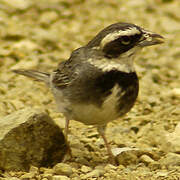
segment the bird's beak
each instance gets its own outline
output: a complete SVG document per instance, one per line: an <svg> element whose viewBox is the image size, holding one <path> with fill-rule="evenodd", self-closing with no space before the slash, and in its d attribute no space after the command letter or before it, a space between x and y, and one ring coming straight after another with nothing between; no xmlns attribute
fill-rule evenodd
<svg viewBox="0 0 180 180"><path fill-rule="evenodd" d="M144 30L143 32L143 36L139 43L139 46L143 47L159 44L164 43L164 39L161 35L147 31Z"/></svg>

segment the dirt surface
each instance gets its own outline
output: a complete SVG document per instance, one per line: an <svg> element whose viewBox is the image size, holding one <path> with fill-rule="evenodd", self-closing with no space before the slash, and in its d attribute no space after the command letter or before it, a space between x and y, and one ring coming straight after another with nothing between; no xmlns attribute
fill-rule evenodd
<svg viewBox="0 0 180 180"><path fill-rule="evenodd" d="M1 118L19 109L27 107L39 108L49 113L52 118L56 120L61 127L64 127L64 119L62 114L57 113L52 95L44 85L13 73L12 74L11 69L24 68L36 69L49 72L56 68L57 64L61 61L68 58L71 51L87 43L95 34L108 25L120 21L134 23L164 36L166 40L165 44L154 47L145 48L136 61L136 68L140 81L140 91L138 99L135 106L125 117L108 124L107 132L107 136L113 148L122 147L134 147L147 152L137 156L131 155L128 162L122 159L122 164L116 167L109 164L104 144L93 127L84 125L75 121L71 121L69 138L72 149L73 157L72 161L66 163L72 170L70 174L66 174L61 177L51 169L45 170L41 168L38 170L34 167L36 171L35 175L31 176L24 172L1 172L2 179L9 179L15 177L23 179L27 178L32 179L42 179L46 180L50 178L56 179L60 178L77 180L80 179L120 179L121 180L132 179L180 179L180 161L174 164L170 162L166 162L169 156L178 157L178 153L167 154L166 150L167 146L163 144L164 140L164 134L173 132L180 119L180 26L180 0L158 0L154 1L148 0L128 0L124 1L116 0L93 0L89 1L81 0L37 0L0 0L0 114ZM179 158L174 158L174 161Z"/></svg>

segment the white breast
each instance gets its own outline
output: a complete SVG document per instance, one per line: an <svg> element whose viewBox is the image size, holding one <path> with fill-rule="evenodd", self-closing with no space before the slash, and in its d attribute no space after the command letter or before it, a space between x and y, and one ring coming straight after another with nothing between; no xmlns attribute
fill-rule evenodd
<svg viewBox="0 0 180 180"><path fill-rule="evenodd" d="M87 104L89 105L83 104L79 104L71 105L72 109L73 116L74 120L79 121L85 124L90 125L106 124L107 123L110 121L117 119L119 116L118 112L117 111L117 106L118 100L120 97L116 95L121 91L121 90L117 84L112 90L112 94L107 97L101 107L99 107L93 104ZM123 93L122 94L123 96Z"/></svg>

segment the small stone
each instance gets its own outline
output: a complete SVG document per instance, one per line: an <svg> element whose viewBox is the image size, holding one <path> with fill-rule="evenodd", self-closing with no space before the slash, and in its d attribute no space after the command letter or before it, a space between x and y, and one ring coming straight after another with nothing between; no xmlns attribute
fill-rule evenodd
<svg viewBox="0 0 180 180"><path fill-rule="evenodd" d="M169 172L165 171L160 171L156 173L155 176L157 178L163 177L166 178L168 176Z"/></svg>
<svg viewBox="0 0 180 180"><path fill-rule="evenodd" d="M46 168L42 168L40 169L42 173L43 172L45 174L53 174L54 170L53 172L53 169Z"/></svg>
<svg viewBox="0 0 180 180"><path fill-rule="evenodd" d="M147 124L141 128L140 129L137 134L138 139L140 139L140 141L139 142L143 144L144 143L146 143L152 146L157 146L161 145L164 140L166 132L162 126L160 125L154 126L153 127L151 123L149 123Z"/></svg>
<svg viewBox="0 0 180 180"><path fill-rule="evenodd" d="M67 164L63 163L59 163L57 164L53 167L53 169L54 173L58 175L63 175L70 176L73 172L71 166Z"/></svg>
<svg viewBox="0 0 180 180"><path fill-rule="evenodd" d="M84 165L81 167L81 172L86 173L90 172L91 170L92 172L92 168Z"/></svg>
<svg viewBox="0 0 180 180"><path fill-rule="evenodd" d="M66 176L56 175L52 177L52 180L69 180L71 179Z"/></svg>
<svg viewBox="0 0 180 180"><path fill-rule="evenodd" d="M44 177L46 178L42 178L42 180L49 180L51 178L48 178Z"/></svg>
<svg viewBox="0 0 180 180"><path fill-rule="evenodd" d="M33 166L31 166L29 172L31 173L38 174L39 169L37 167Z"/></svg>
<svg viewBox="0 0 180 180"><path fill-rule="evenodd" d="M77 157L75 160L76 162L80 164L84 164L88 166L90 164L88 160L86 158L82 157L75 156ZM73 153L72 153L73 155L75 154Z"/></svg>
<svg viewBox="0 0 180 180"><path fill-rule="evenodd" d="M51 24L52 23L57 19L58 19L58 14L54 11L47 11L49 12L45 12L41 15L40 19L40 23L47 25Z"/></svg>
<svg viewBox="0 0 180 180"><path fill-rule="evenodd" d="M171 93L174 97L175 96L180 97L180 88L174 88Z"/></svg>
<svg viewBox="0 0 180 180"><path fill-rule="evenodd" d="M90 172L85 175L81 176L81 179L96 178L97 178L103 175L105 172L103 169L98 168Z"/></svg>
<svg viewBox="0 0 180 180"><path fill-rule="evenodd" d="M3 178L2 180L21 180L19 178L15 177L11 177L7 178ZM0 178L0 180L1 180L1 179Z"/></svg>
<svg viewBox="0 0 180 180"><path fill-rule="evenodd" d="M52 179L52 174L43 174L42 177L47 179L49 179L47 180Z"/></svg>
<svg viewBox="0 0 180 180"><path fill-rule="evenodd" d="M140 161L146 164L147 165L154 162L154 160L147 155L143 155L140 157Z"/></svg>
<svg viewBox="0 0 180 180"><path fill-rule="evenodd" d="M124 152L117 156L118 163L123 165L126 166L132 164L137 164L138 160L137 156L135 156L137 155L131 152L127 152L129 151L125 152Z"/></svg>
<svg viewBox="0 0 180 180"><path fill-rule="evenodd" d="M112 170L116 170L117 168L117 167L111 164L107 164L104 169L107 171Z"/></svg>
<svg viewBox="0 0 180 180"><path fill-rule="evenodd" d="M38 27L34 29L34 33L33 38L37 40L38 41L46 41L54 43L58 42L57 41L57 36L56 32L55 32L51 30L48 31L42 28Z"/></svg>
<svg viewBox="0 0 180 180"><path fill-rule="evenodd" d="M98 138L96 142L93 144L95 145L101 149L103 146L104 148L104 142L102 138Z"/></svg>
<svg viewBox="0 0 180 180"><path fill-rule="evenodd" d="M99 135L100 134L96 131L91 131L93 132L89 132L87 135L88 138L91 138L96 137L96 139Z"/></svg>
<svg viewBox="0 0 180 180"><path fill-rule="evenodd" d="M30 0L13 0L13 4L12 1L3 0L6 4L7 2L7 6L8 4L11 8L15 8L20 10L24 10L30 7L32 3Z"/></svg>
<svg viewBox="0 0 180 180"><path fill-rule="evenodd" d="M38 45L33 42L29 40L22 40L24 41L20 41L16 43L12 46L12 48L17 49L24 50L25 49L29 51L32 51L38 48Z"/></svg>
<svg viewBox="0 0 180 180"><path fill-rule="evenodd" d="M180 155L178 154L173 153L169 153L165 155L166 156L159 160L161 161L159 161L162 165L169 166L180 166Z"/></svg>
<svg viewBox="0 0 180 180"><path fill-rule="evenodd" d="M112 149L112 152L114 156L116 156L124 152L131 151L139 151L139 149L137 148L124 147L122 148L116 148Z"/></svg>
<svg viewBox="0 0 180 180"><path fill-rule="evenodd" d="M118 167L119 170L123 170L125 167L125 165L124 167L121 163Z"/></svg>
<svg viewBox="0 0 180 180"><path fill-rule="evenodd" d="M150 171L154 171L158 169L161 169L161 164L158 162L154 161L154 162L149 164L148 167L152 170Z"/></svg>
<svg viewBox="0 0 180 180"><path fill-rule="evenodd" d="M20 177L22 180L31 179L36 175L33 173L27 173L25 174Z"/></svg>
<svg viewBox="0 0 180 180"><path fill-rule="evenodd" d="M162 143L162 146L161 147L164 152L172 152L177 153L175 152L180 152L180 122L176 127L173 133L166 133L164 140Z"/></svg>
<svg viewBox="0 0 180 180"><path fill-rule="evenodd" d="M135 148L123 147L125 148L119 148L113 149L113 154L116 155L117 155L117 160L120 165L122 165L126 166L132 164L137 164L138 160L137 154L139 153L139 149Z"/></svg>

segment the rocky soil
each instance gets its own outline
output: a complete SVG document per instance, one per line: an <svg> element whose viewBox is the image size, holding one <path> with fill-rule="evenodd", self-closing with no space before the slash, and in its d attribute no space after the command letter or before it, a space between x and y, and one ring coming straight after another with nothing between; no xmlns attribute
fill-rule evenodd
<svg viewBox="0 0 180 180"><path fill-rule="evenodd" d="M89 1L81 0L5 0L0 0L0 119L18 110L30 107L37 108L49 114L51 118L55 120L61 128L64 128L64 119L63 115L57 112L52 95L44 85L13 73L12 74L11 69L24 68L36 69L49 72L55 68L59 62L69 57L71 51L85 44L101 29L110 24L121 21L127 22L131 22L163 35L165 38L165 43L158 46L145 49L140 55L136 61L136 67L140 81L140 93L135 106L126 116L109 124L107 130L107 135L115 153L118 151L118 157L119 166L114 166L109 164L103 141L93 127L84 125L75 121L71 121L69 138L73 156L72 160L64 163L59 163L52 168L36 167L32 166L28 172L0 171L0 179L16 180L21 179L65 180L94 179L144 180L165 179L171 180L180 179L180 125L178 125L180 118L180 7L180 1L176 0L158 0L154 1L148 0L140 0L136 1L130 0L123 1L117 0L93 0Z"/></svg>

